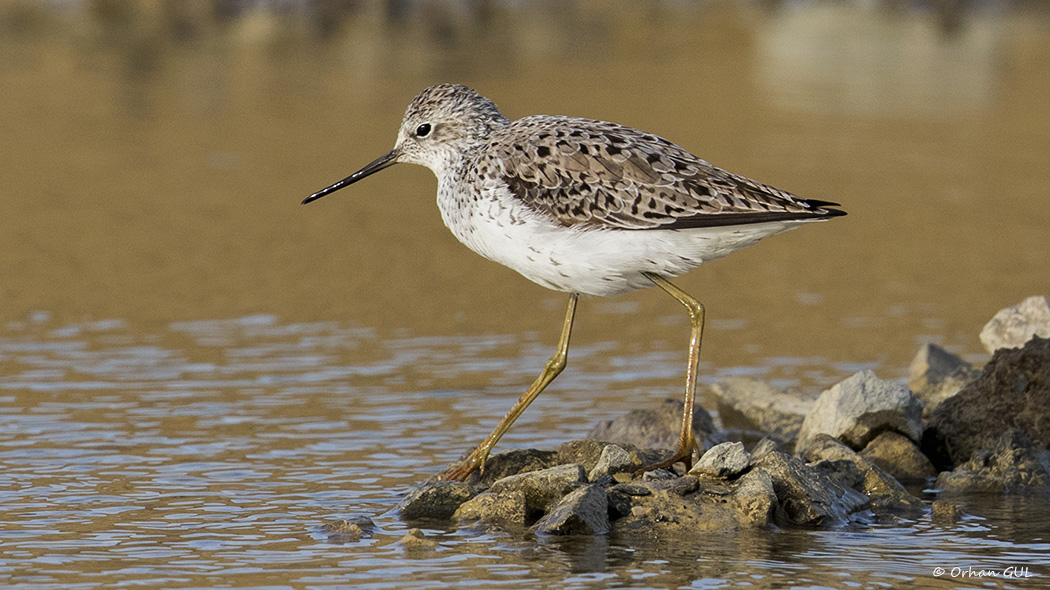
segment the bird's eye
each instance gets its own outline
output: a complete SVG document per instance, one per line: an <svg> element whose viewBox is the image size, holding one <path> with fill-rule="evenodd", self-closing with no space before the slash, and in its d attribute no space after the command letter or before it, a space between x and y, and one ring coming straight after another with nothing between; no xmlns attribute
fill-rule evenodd
<svg viewBox="0 0 1050 590"><path fill-rule="evenodd" d="M416 132L417 137L422 138L428 136L431 132L432 128L431 124L427 123L423 123L417 127Z"/></svg>

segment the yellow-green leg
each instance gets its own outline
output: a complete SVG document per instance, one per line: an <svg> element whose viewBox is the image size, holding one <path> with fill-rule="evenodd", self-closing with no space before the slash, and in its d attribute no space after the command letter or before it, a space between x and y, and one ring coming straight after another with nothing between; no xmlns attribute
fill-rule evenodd
<svg viewBox="0 0 1050 590"><path fill-rule="evenodd" d="M571 293L558 347L554 355L547 361L541 374L519 399L500 422L492 433L464 460L451 466L438 477L443 480L454 480L463 481L476 470L484 471L484 465L491 450L513 423L531 403L566 367L570 335L579 294Z"/></svg>
<svg viewBox="0 0 1050 590"><path fill-rule="evenodd" d="M646 277L685 306L689 312L691 327L685 397L681 430L677 449L668 459L646 469L668 468L678 462L684 462L687 468L691 468L695 441L693 431L693 421L694 401L700 351L705 318L705 309L700 302L664 278L651 273L644 273Z"/></svg>

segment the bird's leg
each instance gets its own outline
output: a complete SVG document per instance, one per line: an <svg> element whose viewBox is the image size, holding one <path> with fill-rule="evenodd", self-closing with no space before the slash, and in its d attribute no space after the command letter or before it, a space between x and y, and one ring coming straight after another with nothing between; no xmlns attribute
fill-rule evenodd
<svg viewBox="0 0 1050 590"><path fill-rule="evenodd" d="M694 401L700 350L705 319L705 310L703 304L667 280L652 273L645 272L646 277L681 303L688 309L691 325L685 397L681 430L677 450L667 459L653 466L644 468L648 470L671 467L675 462L684 462L687 468L691 468L695 441L693 431L693 423Z"/></svg>
<svg viewBox="0 0 1050 590"><path fill-rule="evenodd" d="M464 460L451 466L439 476L439 480L454 480L463 481L476 470L484 471L484 465L491 450L513 423L528 406L566 367L570 335L579 294L571 293L562 330L556 352L546 363L542 372L504 417L490 435Z"/></svg>

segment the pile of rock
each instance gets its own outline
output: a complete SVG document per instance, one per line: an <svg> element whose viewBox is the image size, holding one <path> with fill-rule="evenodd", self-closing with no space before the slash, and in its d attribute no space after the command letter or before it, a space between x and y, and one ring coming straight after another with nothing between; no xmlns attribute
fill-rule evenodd
<svg viewBox="0 0 1050 590"><path fill-rule="evenodd" d="M555 451L519 450L491 456L483 475L475 474L470 482L431 482L411 490L399 507L403 518L453 520L474 526L531 530L539 534L615 534L670 535L753 527L828 526L865 518L916 518L929 509L899 482L935 482L945 499L960 493L1050 492L1050 338L1050 300L1040 296L998 313L980 335L993 357L981 372L935 344L922 347L912 364L908 385L879 379L872 371L860 371L812 399L752 379L728 378L713 387L724 428L719 431L708 414L697 407L694 425L705 447L729 433L764 435L748 452L740 441L712 445L687 473L661 470L638 473L642 466L655 463L674 443L682 404L670 400L657 410L632 412L620 419L597 426L590 439L566 443ZM939 523L959 518L959 508L949 501L936 501L931 514Z"/></svg>

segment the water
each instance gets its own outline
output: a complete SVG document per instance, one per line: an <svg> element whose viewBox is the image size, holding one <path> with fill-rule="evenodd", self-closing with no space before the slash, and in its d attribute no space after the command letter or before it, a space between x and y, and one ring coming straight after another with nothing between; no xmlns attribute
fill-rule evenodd
<svg viewBox="0 0 1050 590"><path fill-rule="evenodd" d="M449 391L444 379L469 380L495 373L519 378L512 337L378 339L374 330L345 328L334 323L284 324L269 315L183 322L155 335L136 333L120 320L57 326L46 320L7 325L0 346L6 376L0 381L2 490L0 496L0 574L6 583L45 588L84 588L148 585L168 587L308 587L435 588L447 584L484 587L731 587L739 584L874 588L907 584L952 587L951 568L1003 571L1011 565L1045 577L1049 508L1042 498L972 499L972 515L951 528L933 524L928 517L826 531L743 531L665 543L614 538L524 539L517 535L427 528L437 548L411 551L396 543L410 527L391 513L402 492L479 439L503 402L481 390ZM582 401L552 394L509 437L513 446L540 445L581 435L581 425L570 417ZM325 523L362 516L373 519L376 531L360 540L328 534ZM407 384L405 374L431 373L430 363L446 367L429 389ZM995 579L1001 587L1028 588L1027 581ZM949 571L941 580L932 576L935 566Z"/></svg>
<svg viewBox="0 0 1050 590"><path fill-rule="evenodd" d="M1050 87L1050 16L1037 5L998 3L944 16L922 6L791 3L356 3L278 4L245 12L212 11L210 3L12 2L0 7L0 161L5 162L0 223L0 583L42 588L177 587L463 587L974 587L1036 588L1047 581L1046 498L961 498L968 517L955 527L902 519L831 530L738 532L667 544L611 538L545 539L426 527L437 547L416 552L396 543L411 527L390 513L403 491L463 454L487 434L552 352L566 301L468 252L442 227L433 200L434 180L423 168L398 167L308 208L297 202L389 149L406 102L428 83L454 80L476 86L512 117L540 112L611 119L665 135L716 164L812 198L841 201L850 216L780 236L694 271L679 283L706 302L711 318L701 362L703 382L743 373L815 393L863 367L900 379L919 343L933 340L979 363L985 357L975 334L994 312L1050 286L1045 233L1050 224L1050 111L1041 99ZM595 422L681 394L688 323L675 301L654 290L580 304L569 368L501 441L498 449L552 445L584 435ZM328 534L325 522L367 515L377 528L359 541Z"/></svg>

